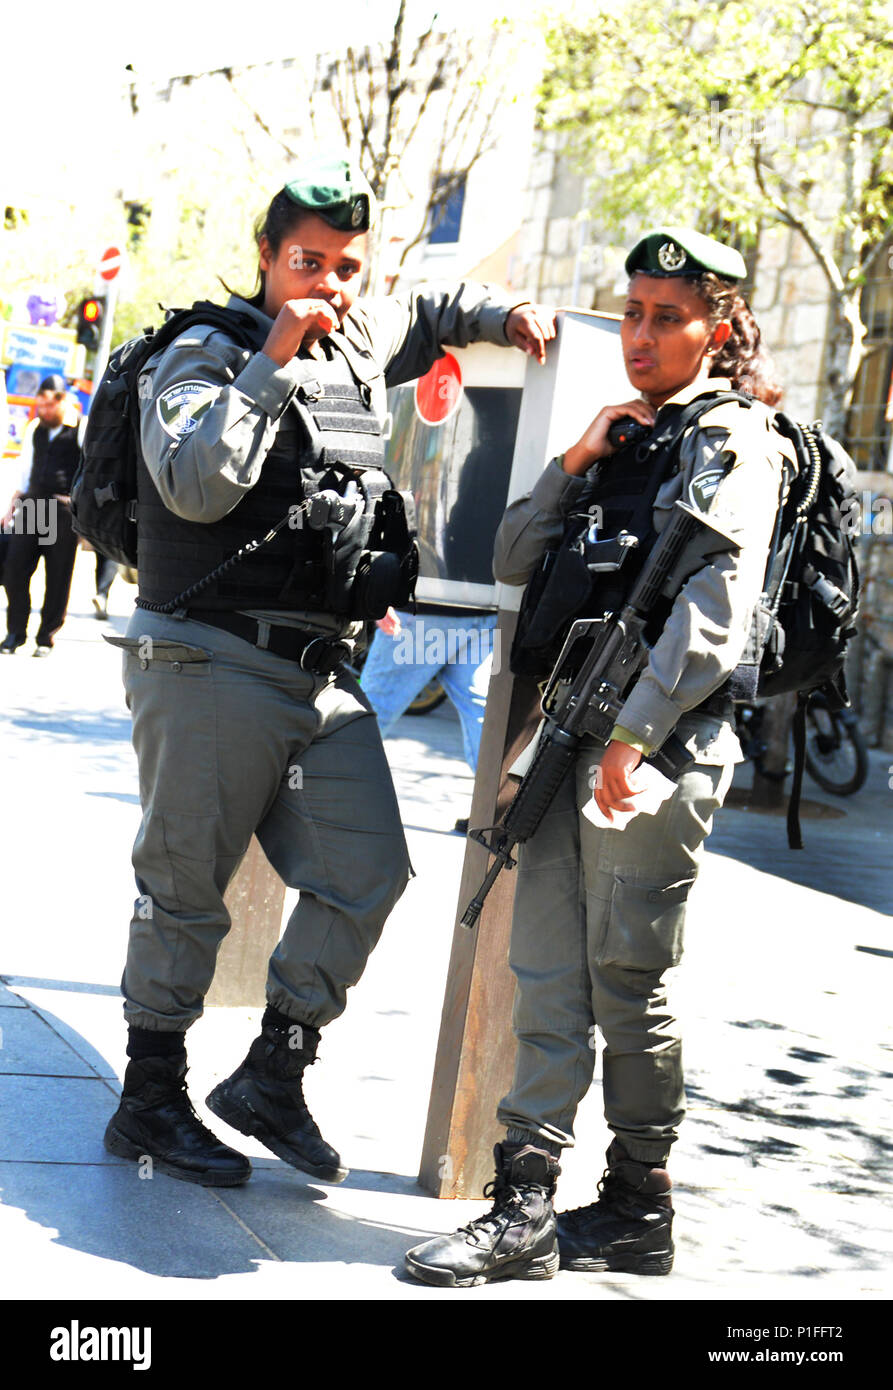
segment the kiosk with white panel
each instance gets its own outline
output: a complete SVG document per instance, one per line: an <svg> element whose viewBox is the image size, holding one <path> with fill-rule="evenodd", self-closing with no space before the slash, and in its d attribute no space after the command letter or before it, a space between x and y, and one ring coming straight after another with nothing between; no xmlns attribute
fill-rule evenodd
<svg viewBox="0 0 893 1390"><path fill-rule="evenodd" d="M418 606L497 611L498 602L491 564L494 536L506 506L525 377L525 358L519 353L480 343L464 350L450 348L423 378L388 390L391 425L384 466L399 488L411 492L415 501L421 573L415 590Z"/></svg>

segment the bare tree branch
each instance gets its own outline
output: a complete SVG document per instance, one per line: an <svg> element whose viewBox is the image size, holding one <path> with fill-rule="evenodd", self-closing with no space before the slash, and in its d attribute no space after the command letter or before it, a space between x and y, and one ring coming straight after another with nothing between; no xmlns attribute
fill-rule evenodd
<svg viewBox="0 0 893 1390"><path fill-rule="evenodd" d="M842 295L845 291L844 280L836 263L812 233L803 219L796 216L788 206L775 197L767 188L764 177L762 157L758 146L754 146L754 169L758 185L764 197L777 213L780 220L803 236L819 263L833 292Z"/></svg>
<svg viewBox="0 0 893 1390"><path fill-rule="evenodd" d="M221 69L220 71L227 81L234 95L248 110L254 120L267 136L277 144L292 158L298 158L297 153L271 129L251 103L239 92L234 84L232 69Z"/></svg>
<svg viewBox="0 0 893 1390"><path fill-rule="evenodd" d="M867 277L876 262L888 247L888 241L893 231L893 216L886 223L879 239L863 260L860 267L860 273L861 277Z"/></svg>

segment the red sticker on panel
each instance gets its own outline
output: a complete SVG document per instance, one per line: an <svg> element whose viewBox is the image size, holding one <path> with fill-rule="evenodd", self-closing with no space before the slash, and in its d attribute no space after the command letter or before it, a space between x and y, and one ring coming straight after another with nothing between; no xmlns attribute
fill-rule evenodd
<svg viewBox="0 0 893 1390"><path fill-rule="evenodd" d="M442 424L456 409L462 396L462 373L458 362L450 352L441 357L426 374L417 380L415 387L415 406L419 417L425 424L433 426Z"/></svg>

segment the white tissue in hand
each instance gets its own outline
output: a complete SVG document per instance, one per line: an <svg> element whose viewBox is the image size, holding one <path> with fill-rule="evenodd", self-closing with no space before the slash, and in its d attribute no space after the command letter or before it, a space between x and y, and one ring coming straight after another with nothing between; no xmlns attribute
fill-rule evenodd
<svg viewBox="0 0 893 1390"><path fill-rule="evenodd" d="M627 811L614 811L610 818L603 814L593 797L589 798L582 808L582 814L597 827L622 830L639 814L653 815L674 792L677 784L666 777L653 765L643 761L638 765L629 778L630 785L635 788L635 809Z"/></svg>

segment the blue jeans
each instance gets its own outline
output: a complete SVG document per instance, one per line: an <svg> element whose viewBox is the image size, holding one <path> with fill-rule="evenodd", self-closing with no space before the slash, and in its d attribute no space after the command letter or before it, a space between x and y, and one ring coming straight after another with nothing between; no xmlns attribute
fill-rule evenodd
<svg viewBox="0 0 893 1390"><path fill-rule="evenodd" d="M411 614L400 612L402 630L395 638L377 630L361 675L361 685L376 712L382 737L386 736L409 705L431 680L437 677L458 712L462 729L464 754L472 770L476 771L493 651L492 633L497 615L427 614L414 618Z"/></svg>

